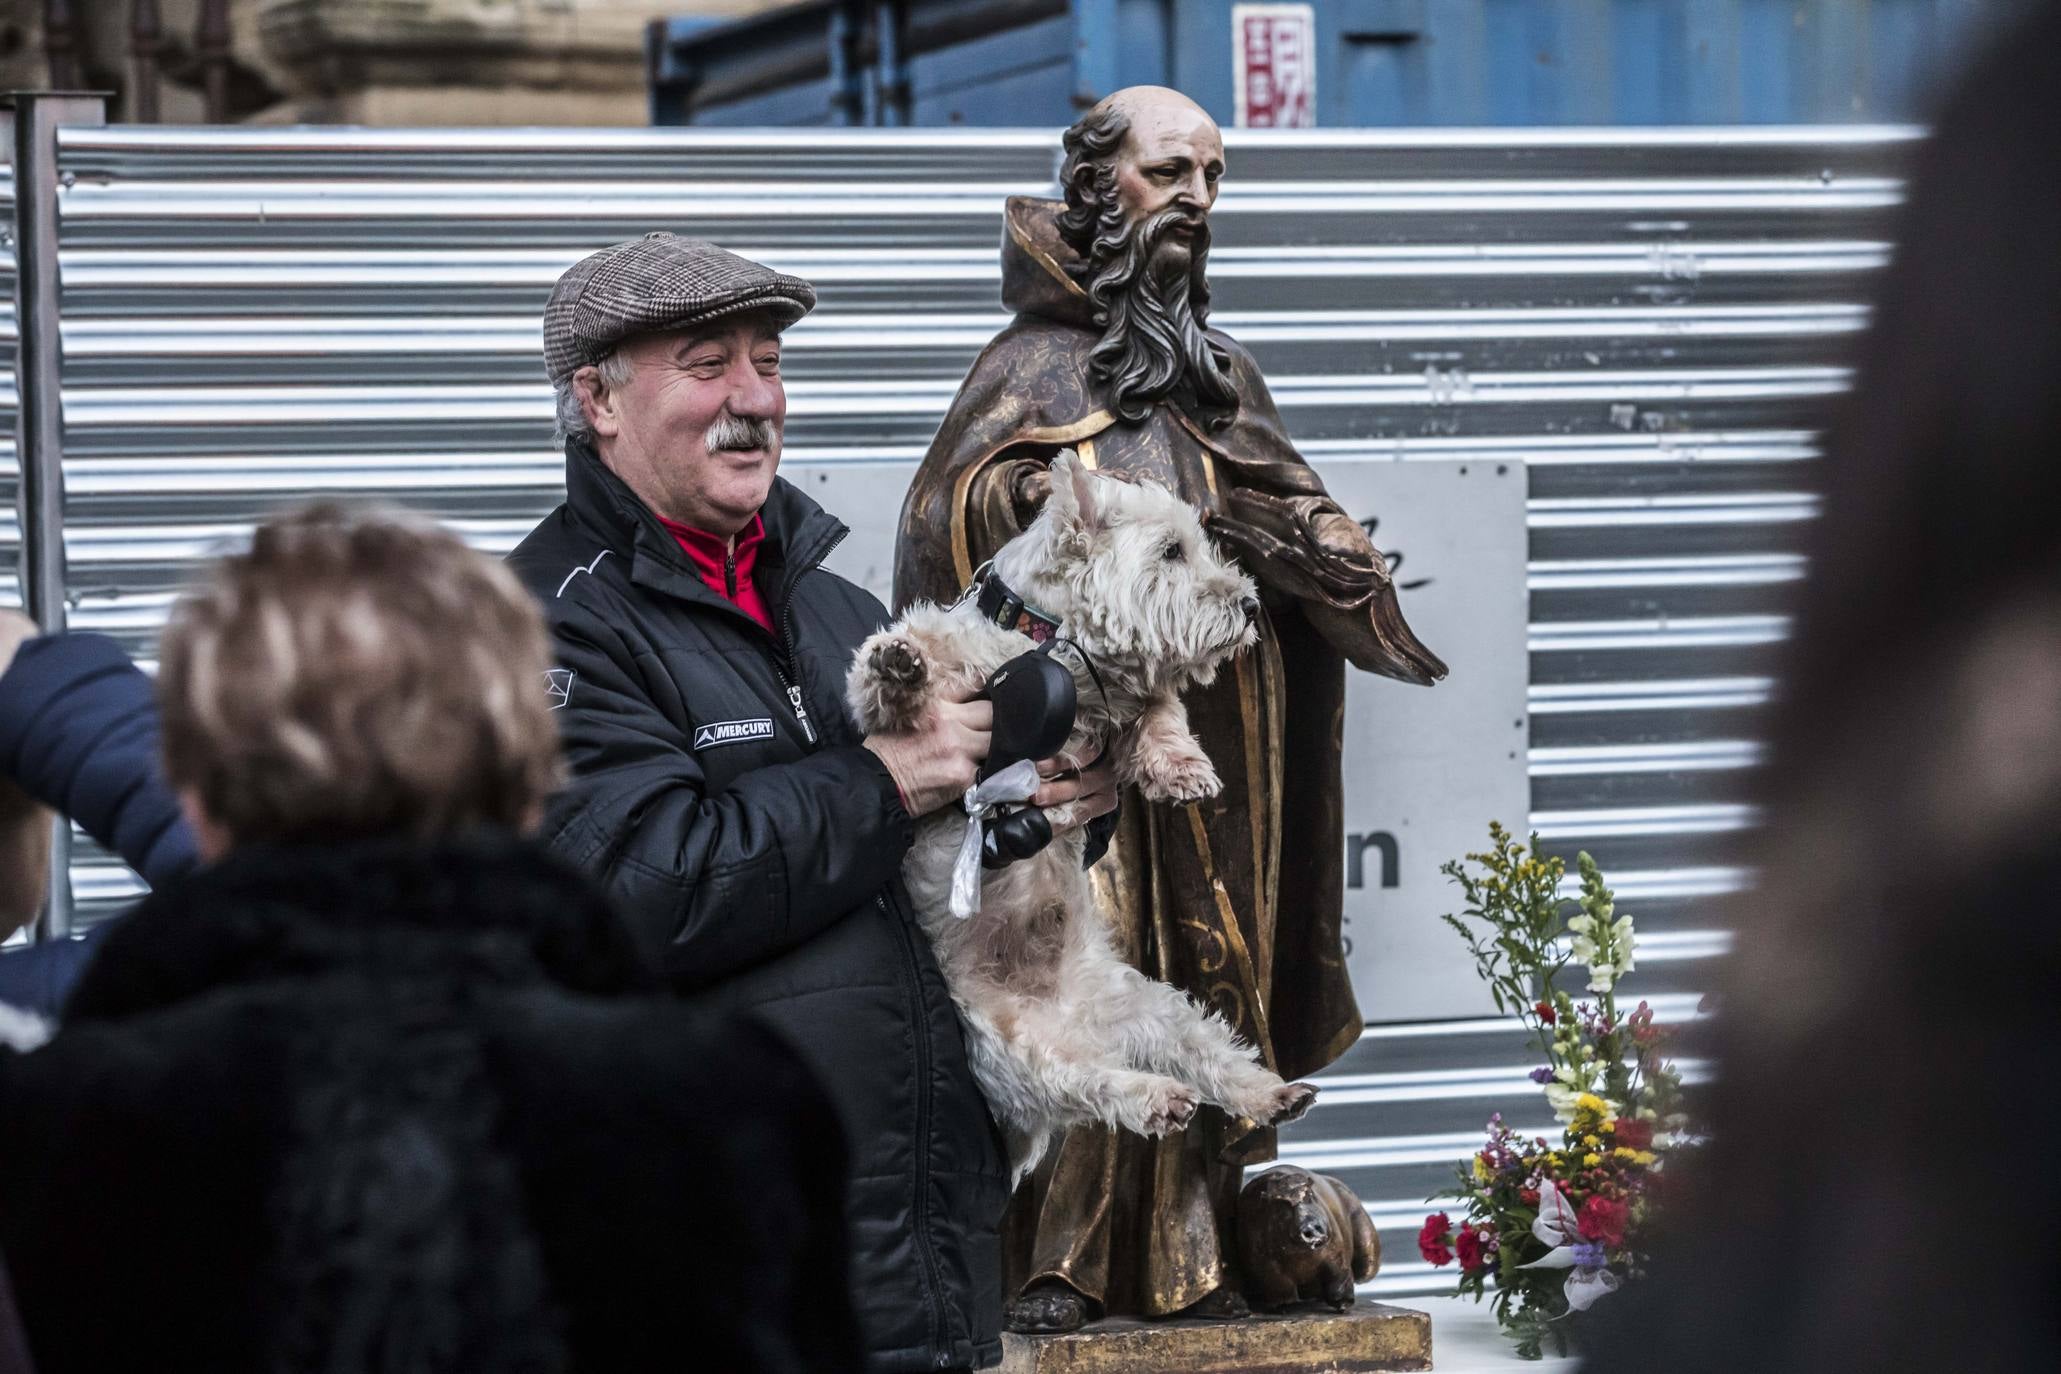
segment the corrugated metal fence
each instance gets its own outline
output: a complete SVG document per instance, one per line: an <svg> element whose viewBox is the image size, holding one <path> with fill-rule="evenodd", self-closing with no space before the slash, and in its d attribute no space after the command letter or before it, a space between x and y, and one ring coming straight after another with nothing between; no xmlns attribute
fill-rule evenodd
<svg viewBox="0 0 2061 1374"><path fill-rule="evenodd" d="M1816 512L1810 473L1823 400L1843 388L1910 130L1741 130L1235 134L1216 224L1215 320L1255 348L1303 450L1326 463L1475 455L1530 465L1532 823L1556 850L1591 849L1613 874L1647 941L1631 991L1685 1017L1723 940L1705 900L1740 886L1744 788L1800 531ZM590 248L659 225L710 238L818 283L824 305L789 337L789 464L918 458L972 356L1000 325L997 248L1003 196L1050 187L1057 139L1047 131L389 131L74 127L58 132L67 591L74 625L114 632L145 657L176 586L198 558L271 506L329 492L384 497L435 512L490 550L507 549L560 495L536 320L554 276ZM1544 1125L1522 1046L1497 1022L1378 1026L1332 1073L1326 1096L1286 1153L1342 1172L1376 1213L1392 1261L1374 1289L1394 1294L1433 1285L1408 1235L1489 1112ZM136 889L128 873L82 844L75 872L82 923L102 918Z"/></svg>

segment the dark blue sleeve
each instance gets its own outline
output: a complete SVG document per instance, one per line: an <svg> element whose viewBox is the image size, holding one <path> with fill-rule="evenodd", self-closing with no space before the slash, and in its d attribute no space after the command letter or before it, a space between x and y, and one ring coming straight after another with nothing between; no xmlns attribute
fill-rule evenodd
<svg viewBox="0 0 2061 1374"><path fill-rule="evenodd" d="M102 938L125 918L117 917L94 927L82 937L34 945L0 954L0 1002L56 1019L60 1017L71 992L92 959Z"/></svg>
<svg viewBox="0 0 2061 1374"><path fill-rule="evenodd" d="M186 871L198 862L195 842L159 763L159 721L153 684L112 639L98 634L63 633L26 640L0 680L0 770L24 791L76 823L155 885Z"/></svg>

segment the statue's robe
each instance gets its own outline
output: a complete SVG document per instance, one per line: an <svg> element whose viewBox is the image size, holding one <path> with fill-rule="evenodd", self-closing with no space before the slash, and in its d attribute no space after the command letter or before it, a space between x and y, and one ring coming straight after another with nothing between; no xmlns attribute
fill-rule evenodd
<svg viewBox="0 0 2061 1374"><path fill-rule="evenodd" d="M1091 468L1159 481L1199 508L1212 534L1258 581L1264 606L1259 644L1185 697L1192 726L1224 782L1220 797L1194 806L1152 806L1127 793L1113 847L1093 872L1094 890L1125 958L1215 1007L1281 1076L1293 1080L1331 1063L1363 1029L1342 952L1341 759L1344 663L1427 684L1446 671L1403 622L1383 558L1291 445L1256 365L1244 349L1216 330L1208 335L1238 389L1234 409L1208 409L1179 392L1133 423L1116 418L1089 372L1089 353L1100 337L1073 253L1056 234L1057 202L1012 198L1003 245L1004 301L1017 315L976 361L920 467L901 514L894 593L898 611L916 600L952 601L986 560L1035 516L1051 456L1071 446ZM1188 1129L1157 1142L1096 1127L1072 1130L1011 1205L1009 1291L1041 1277L1059 1277L1112 1313L1172 1314L1234 1278L1229 1228L1242 1167L1274 1158L1274 1132L1206 1108Z"/></svg>

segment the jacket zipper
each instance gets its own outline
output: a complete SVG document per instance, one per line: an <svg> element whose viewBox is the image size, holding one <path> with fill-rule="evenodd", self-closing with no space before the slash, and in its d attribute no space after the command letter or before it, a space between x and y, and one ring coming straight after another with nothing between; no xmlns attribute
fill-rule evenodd
<svg viewBox="0 0 2061 1374"><path fill-rule="evenodd" d="M918 1033L913 1037L917 1054L914 1226L926 1282L932 1298L932 1342L935 1360L941 1365L949 1362L949 1352L945 1349L947 1316L941 1294L942 1288L930 1230L929 1213L929 1164L931 1089L931 1048L927 1025L929 1009L917 972L917 954L907 920L901 919L882 892L875 900L902 944L905 957L902 967L907 992L918 1015Z"/></svg>
<svg viewBox="0 0 2061 1374"><path fill-rule="evenodd" d="M844 539L846 532L842 531L830 538L820 553L798 569L787 582L775 612L779 650L774 656L774 667L785 692L796 720L800 724L809 745L814 746L819 740L805 706L802 689L799 684L798 656L788 615L789 604L799 580L817 567ZM734 564L726 557L726 577L734 584Z"/></svg>
<svg viewBox="0 0 2061 1374"><path fill-rule="evenodd" d="M909 922L897 914L885 893L876 893L876 902L902 945L901 973L905 992L915 1012L918 1032L913 1036L917 1058L914 1201L913 1211L918 1250L931 1300L931 1338L934 1359L941 1367L951 1361L945 1345L948 1319L942 1296L942 1283L930 1228L929 1165L932 1065L927 1023L929 1010L918 972L918 956ZM812 747L819 741L806 709L798 679L798 657L788 612L795 588L846 536L841 532L789 581L775 611L777 638L774 666L796 718Z"/></svg>
<svg viewBox="0 0 2061 1374"><path fill-rule="evenodd" d="M948 1319L942 1295L942 1283L930 1225L929 1167L932 1102L932 1049L927 1025L930 1008L921 985L918 955L909 921L898 914L884 892L876 894L876 903L902 945L901 973L905 991L916 1016L914 1041L917 1059L914 1200L914 1227L925 1280L931 1299L931 1338L934 1361L941 1367L950 1363L950 1353L946 1347ZM831 539L822 552L789 581L775 613L779 643L786 655L784 665L777 654L775 665L797 719L812 745L818 741L806 711L798 678L798 657L788 612L796 585L840 544L846 535L842 531Z"/></svg>
<svg viewBox="0 0 2061 1374"><path fill-rule="evenodd" d="M724 568L726 595L734 602L738 594L736 575L737 571L734 544L734 540L732 545L726 549Z"/></svg>

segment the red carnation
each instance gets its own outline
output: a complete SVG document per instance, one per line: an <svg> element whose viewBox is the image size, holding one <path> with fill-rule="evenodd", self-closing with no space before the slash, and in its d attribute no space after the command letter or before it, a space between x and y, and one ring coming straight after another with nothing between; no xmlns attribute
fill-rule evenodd
<svg viewBox="0 0 2061 1374"><path fill-rule="evenodd" d="M1487 1249L1479 1237L1480 1233L1471 1227L1461 1229L1455 1238L1460 1266L1464 1273L1473 1273L1488 1267Z"/></svg>
<svg viewBox="0 0 2061 1374"><path fill-rule="evenodd" d="M1611 1246L1622 1245L1629 1209L1626 1203L1597 1195L1590 1198L1581 1208L1578 1215L1578 1224L1581 1235L1588 1240Z"/></svg>
<svg viewBox="0 0 2061 1374"><path fill-rule="evenodd" d="M1621 1118L1615 1122L1614 1133L1617 1143L1624 1147L1636 1150L1645 1150L1651 1147L1654 1136L1654 1129L1651 1122L1632 1118Z"/></svg>
<svg viewBox="0 0 2061 1374"><path fill-rule="evenodd" d="M1448 1214L1441 1212L1427 1217L1418 1237L1419 1251L1423 1258L1434 1266L1443 1266L1453 1261L1454 1253L1448 1243L1451 1238L1452 1224Z"/></svg>
<svg viewBox="0 0 2061 1374"><path fill-rule="evenodd" d="M1529 1187L1520 1188L1518 1196L1521 1202L1528 1206L1537 1206L1541 1195L1537 1189Z"/></svg>
<svg viewBox="0 0 2061 1374"><path fill-rule="evenodd" d="M1549 1025L1557 1023L1557 1016L1552 1004L1542 1000L1535 1004L1534 1010L1542 1022Z"/></svg>

